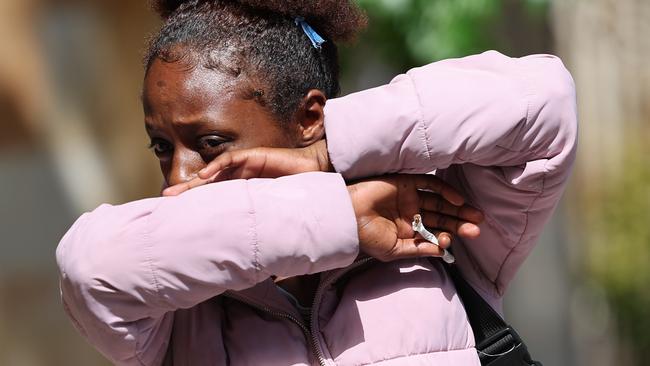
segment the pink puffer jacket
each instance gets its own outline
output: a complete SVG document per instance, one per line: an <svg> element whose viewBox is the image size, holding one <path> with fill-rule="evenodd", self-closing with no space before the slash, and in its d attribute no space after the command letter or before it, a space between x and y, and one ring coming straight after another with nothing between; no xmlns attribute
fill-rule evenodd
<svg viewBox="0 0 650 366"><path fill-rule="evenodd" d="M419 258L382 264L372 260L354 261L358 256L357 226L344 180L393 172L421 173L434 171L460 189L486 216L480 239L453 242L457 264L467 279L496 309L510 280L531 250L560 197L575 156L577 132L574 84L559 59L545 54L513 59L492 51L476 56L439 62L412 70L384 86L329 101L325 112L329 154L338 173L311 173L275 179L241 180L209 185L172 198L152 198L116 206L104 205L80 217L56 249L65 309L82 335L110 360L119 365L479 365L470 326L454 287L439 262ZM269 278L272 274L285 277L321 272L321 280L309 325Z"/></svg>

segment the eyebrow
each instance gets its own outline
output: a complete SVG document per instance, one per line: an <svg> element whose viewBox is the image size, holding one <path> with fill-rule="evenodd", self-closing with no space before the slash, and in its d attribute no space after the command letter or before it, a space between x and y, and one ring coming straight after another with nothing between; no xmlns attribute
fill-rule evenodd
<svg viewBox="0 0 650 366"><path fill-rule="evenodd" d="M158 127L153 124L149 122L145 121L145 129L149 131L155 131L160 129Z"/></svg>

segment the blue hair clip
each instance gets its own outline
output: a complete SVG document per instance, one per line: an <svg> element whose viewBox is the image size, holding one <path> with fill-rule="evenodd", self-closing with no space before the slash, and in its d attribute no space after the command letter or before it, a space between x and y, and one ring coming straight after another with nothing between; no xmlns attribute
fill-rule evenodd
<svg viewBox="0 0 650 366"><path fill-rule="evenodd" d="M303 17L296 17L295 20L296 25L299 25L310 40L314 48L320 49L325 40L307 23Z"/></svg>

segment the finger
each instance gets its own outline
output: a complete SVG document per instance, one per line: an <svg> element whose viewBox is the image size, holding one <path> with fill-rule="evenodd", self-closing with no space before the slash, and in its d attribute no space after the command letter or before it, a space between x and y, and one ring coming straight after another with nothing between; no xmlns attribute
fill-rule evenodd
<svg viewBox="0 0 650 366"><path fill-rule="evenodd" d="M211 182L211 180L202 179L198 178L195 178L189 181L181 183L167 188L162 192L163 196L175 196L180 194L191 189L207 184Z"/></svg>
<svg viewBox="0 0 650 366"><path fill-rule="evenodd" d="M391 253L385 258L380 258L381 260L390 261L400 259L422 257L441 257L444 253L444 249L439 246L420 238L412 238L408 239L399 239Z"/></svg>
<svg viewBox="0 0 650 366"><path fill-rule="evenodd" d="M236 173L234 171L238 169L239 168L230 167L226 167L207 179L209 181L213 183L231 180L234 179Z"/></svg>
<svg viewBox="0 0 650 366"><path fill-rule="evenodd" d="M164 189L162 192L162 196L168 197L169 196L175 196L180 194L188 190L189 188L187 184L188 183L182 183Z"/></svg>
<svg viewBox="0 0 650 366"><path fill-rule="evenodd" d="M457 206L450 203L439 195L426 191L419 191L418 193L420 201L419 203L419 207L424 210L435 212L458 218L462 220L471 222L477 224L484 220L484 216L481 211L468 205Z"/></svg>
<svg viewBox="0 0 650 366"><path fill-rule="evenodd" d="M209 163L206 167L200 170L198 174L199 178L204 179L208 179L216 174L220 171L228 167L244 164L243 163L247 160L248 156L247 150L240 150L236 151L231 151L225 152L221 154L216 158Z"/></svg>
<svg viewBox="0 0 650 366"><path fill-rule="evenodd" d="M451 233L433 230L431 230L433 234L434 234L438 241L439 246L443 248L444 249L446 249L450 247L452 238L452 234Z"/></svg>
<svg viewBox="0 0 650 366"><path fill-rule="evenodd" d="M412 238L415 236L418 238L422 239L422 236L418 233L413 231L412 220L402 220L401 218L396 220L397 232L397 238ZM443 231L432 229L427 228L436 238L440 246L444 248L448 248L451 244L453 235L451 232Z"/></svg>
<svg viewBox="0 0 650 366"><path fill-rule="evenodd" d="M466 199L455 189L439 178L430 174L425 175L414 175L416 188L419 190L427 190L438 194L450 203L456 206L462 206Z"/></svg>
<svg viewBox="0 0 650 366"><path fill-rule="evenodd" d="M478 225L470 222L460 220L454 217L429 211L422 211L421 216L425 226L442 230L467 238L477 238L480 234L480 229Z"/></svg>
<svg viewBox="0 0 650 366"><path fill-rule="evenodd" d="M453 234L449 232L427 228L426 228L430 233L434 235L439 245L443 248L448 248L451 244ZM410 234L409 236L397 236L400 237L410 238L414 235L419 239L425 240L419 232L413 232L411 223L409 224Z"/></svg>

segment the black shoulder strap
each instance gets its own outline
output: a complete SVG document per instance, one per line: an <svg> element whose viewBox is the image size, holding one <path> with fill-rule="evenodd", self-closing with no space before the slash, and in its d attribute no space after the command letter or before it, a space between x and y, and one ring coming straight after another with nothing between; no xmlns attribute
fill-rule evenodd
<svg viewBox="0 0 650 366"><path fill-rule="evenodd" d="M525 345L515 330L504 321L501 317L476 291L462 276L456 266L444 264L456 288L458 294L464 306L475 337L476 348L482 365L498 366L531 365L542 366L541 363L532 360Z"/></svg>
<svg viewBox="0 0 650 366"><path fill-rule="evenodd" d="M456 288L458 294L462 301L467 313L468 319L473 330L476 340L483 340L497 334L508 326L498 313L490 306L462 276L455 265L448 265L444 264Z"/></svg>

